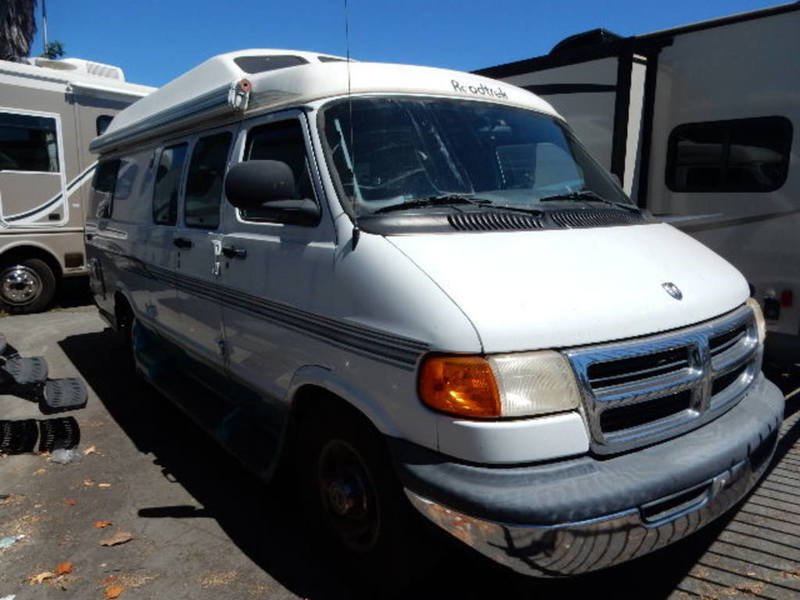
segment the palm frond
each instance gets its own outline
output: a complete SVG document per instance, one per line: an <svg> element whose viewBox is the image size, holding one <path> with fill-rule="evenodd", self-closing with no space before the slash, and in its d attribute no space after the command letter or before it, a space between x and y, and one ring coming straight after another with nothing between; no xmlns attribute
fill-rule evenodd
<svg viewBox="0 0 800 600"><path fill-rule="evenodd" d="M22 61L30 54L30 48L36 29L35 13L37 0L0 0L0 60Z"/></svg>

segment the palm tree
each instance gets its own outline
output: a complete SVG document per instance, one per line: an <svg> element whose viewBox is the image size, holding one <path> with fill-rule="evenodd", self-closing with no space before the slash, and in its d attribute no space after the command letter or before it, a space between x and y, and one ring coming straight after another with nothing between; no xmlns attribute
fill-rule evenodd
<svg viewBox="0 0 800 600"><path fill-rule="evenodd" d="M31 44L36 30L35 11L38 0L0 0L0 59L21 62L29 55Z"/></svg>

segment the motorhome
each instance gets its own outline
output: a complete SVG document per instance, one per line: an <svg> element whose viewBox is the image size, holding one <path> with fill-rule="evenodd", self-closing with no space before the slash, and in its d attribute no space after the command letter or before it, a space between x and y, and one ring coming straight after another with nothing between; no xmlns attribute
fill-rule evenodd
<svg viewBox="0 0 800 600"><path fill-rule="evenodd" d="M751 489L770 462L783 414L783 396L761 373L764 321L742 275L725 260L685 234L642 213L579 143L561 116L545 101L522 88L470 74L434 68L349 61L330 56L285 50L245 50L213 57L120 113L90 148L99 155L86 231L94 297L101 313L124 341L135 369L182 408L255 472L268 479L285 466L297 477L308 523L332 560L366 578L403 566L421 552L415 523L446 532L484 555L519 572L542 577L574 575L629 560L690 534L730 509Z"/></svg>
<svg viewBox="0 0 800 600"><path fill-rule="evenodd" d="M638 203L715 250L742 271L763 307L770 333L766 344L769 358L784 368L800 368L800 248L796 233L800 228L800 170L796 138L800 123L800 81L794 74L800 71L800 3L794 3L626 38L599 29L570 37L556 45L548 55L483 69L477 73L526 88L546 98L568 121L596 159L623 181L625 189Z"/></svg>
<svg viewBox="0 0 800 600"><path fill-rule="evenodd" d="M120 67L74 58L55 60L37 58L25 63L0 61L0 307L8 312L37 312L47 307L52 301L59 278L87 275L84 241L84 208L96 158L88 149L89 142L104 130L115 114L155 88L127 83Z"/></svg>

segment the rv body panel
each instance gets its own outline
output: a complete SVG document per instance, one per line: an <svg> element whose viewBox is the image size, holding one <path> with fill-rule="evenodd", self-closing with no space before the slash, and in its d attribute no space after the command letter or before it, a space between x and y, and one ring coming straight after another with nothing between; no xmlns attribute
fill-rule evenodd
<svg viewBox="0 0 800 600"><path fill-rule="evenodd" d="M116 113L152 89L75 71L69 61L44 61L37 59L36 65L0 61L0 125L2 132L0 147L0 248L16 249L12 258L0 256L0 271L6 273L8 268L29 258L46 257L47 268L56 276L86 275L87 271L83 235L89 186L94 173L95 156L88 150L89 143ZM27 301L14 304L12 308L17 311L40 310L48 303L40 303L34 293ZM52 293L52 286L47 286L46 293ZM87 61L73 61L80 66ZM38 276L48 278L41 271ZM4 295L0 301L8 303Z"/></svg>
<svg viewBox="0 0 800 600"><path fill-rule="evenodd" d="M655 100L647 206L657 215L680 219L674 224L715 250L738 267L753 286L757 298L779 301L783 290L791 290L796 298L791 306L783 306L777 318L769 319L770 331L800 336L800 246L797 242L797 233L800 229L800 164L797 151L800 128L800 82L791 73L800 72L800 11L677 35L671 45L663 48L658 56L658 77ZM791 155L785 179L777 188L766 191L751 190L748 179L739 190L733 186L723 191L674 191L667 183L670 172L679 168L669 166L670 137L677 134L676 129L684 125L764 118L781 117L791 122ZM744 140L737 145L733 140L728 170L732 171L735 151L758 152ZM703 156L694 156L693 161L704 160ZM696 170L704 168L698 161Z"/></svg>

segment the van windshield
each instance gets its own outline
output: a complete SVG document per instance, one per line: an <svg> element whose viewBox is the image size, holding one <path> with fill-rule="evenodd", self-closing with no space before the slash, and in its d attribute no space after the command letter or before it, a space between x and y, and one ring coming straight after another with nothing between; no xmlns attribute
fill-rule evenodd
<svg viewBox="0 0 800 600"><path fill-rule="evenodd" d="M358 215L461 204L541 210L547 201L572 202L602 202L633 210L634 206L612 179L588 154L567 129L555 118L529 110L492 103L441 98L397 97L357 97L336 101L322 110L322 125L330 164L334 167L340 192Z"/></svg>

